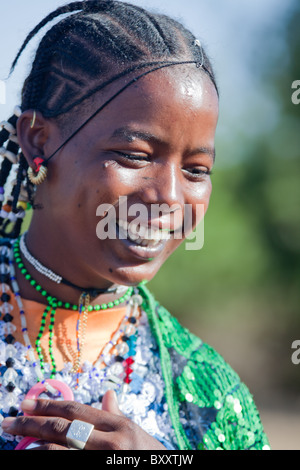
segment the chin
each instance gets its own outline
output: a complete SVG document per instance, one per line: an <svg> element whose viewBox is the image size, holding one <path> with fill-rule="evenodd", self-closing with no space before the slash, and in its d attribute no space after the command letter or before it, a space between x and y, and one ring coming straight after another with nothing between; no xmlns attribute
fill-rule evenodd
<svg viewBox="0 0 300 470"><path fill-rule="evenodd" d="M134 286L144 281L151 281L158 271L161 266L154 265L157 264L153 261L149 261L146 266L144 264L133 267L132 266L128 267L121 267L114 269L111 275L111 279L114 283L123 285Z"/></svg>

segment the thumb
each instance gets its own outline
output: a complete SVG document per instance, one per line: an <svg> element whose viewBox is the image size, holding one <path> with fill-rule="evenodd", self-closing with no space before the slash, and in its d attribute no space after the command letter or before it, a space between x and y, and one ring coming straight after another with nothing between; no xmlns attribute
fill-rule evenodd
<svg viewBox="0 0 300 470"><path fill-rule="evenodd" d="M119 409L117 398L117 396L114 390L108 390L104 395L102 401L102 409L103 411L107 411L114 414L121 415L122 415L122 413Z"/></svg>

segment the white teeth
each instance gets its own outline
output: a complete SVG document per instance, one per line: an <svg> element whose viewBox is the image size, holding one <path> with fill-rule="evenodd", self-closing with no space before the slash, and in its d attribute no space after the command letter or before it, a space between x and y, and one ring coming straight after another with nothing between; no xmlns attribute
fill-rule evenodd
<svg viewBox="0 0 300 470"><path fill-rule="evenodd" d="M158 240L162 237L160 237L160 232L152 229L151 228L149 232L148 230L149 239L152 240Z"/></svg>
<svg viewBox="0 0 300 470"><path fill-rule="evenodd" d="M138 244L145 246L156 246L161 240L165 240L170 238L170 234L166 229L164 231L147 227L139 224L135 224L132 222L128 224L128 222L123 220L119 220L118 223L120 231L122 238L128 238Z"/></svg>
<svg viewBox="0 0 300 470"><path fill-rule="evenodd" d="M127 228L128 237L135 241L136 241L140 238L138 232L138 226L136 225L130 224Z"/></svg>
<svg viewBox="0 0 300 470"><path fill-rule="evenodd" d="M119 234L122 239L126 239L127 237L127 232L119 223Z"/></svg>
<svg viewBox="0 0 300 470"><path fill-rule="evenodd" d="M163 230L165 231L160 232L160 235L161 239L169 239L170 237L170 232L167 230Z"/></svg>
<svg viewBox="0 0 300 470"><path fill-rule="evenodd" d="M148 229L144 226L140 226L139 231L139 236L143 238L145 237L147 230Z"/></svg>
<svg viewBox="0 0 300 470"><path fill-rule="evenodd" d="M156 240L149 241L151 242L149 243L151 247L153 247L159 244L160 240L160 239Z"/></svg>
<svg viewBox="0 0 300 470"><path fill-rule="evenodd" d="M118 223L118 225L126 230L127 230L128 225L127 221L119 220Z"/></svg>
<svg viewBox="0 0 300 470"><path fill-rule="evenodd" d="M131 223L130 225L129 223L128 230L128 231L134 234L138 234L139 232L139 226L135 224Z"/></svg>

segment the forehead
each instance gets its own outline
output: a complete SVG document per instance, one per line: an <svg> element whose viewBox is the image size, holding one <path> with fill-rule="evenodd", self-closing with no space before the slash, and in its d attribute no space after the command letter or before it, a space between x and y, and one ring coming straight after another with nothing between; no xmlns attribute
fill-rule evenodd
<svg viewBox="0 0 300 470"><path fill-rule="evenodd" d="M76 121L75 127L79 127L82 123L96 112L96 116L78 134L76 140L84 142L88 147L98 141L99 143L106 142L113 135L116 129L128 127L132 130L155 135L158 141L169 141L170 145L178 145L180 139L185 140L185 146L190 139L191 145L202 145L202 141L209 141L208 145L213 146L214 139L218 118L218 94L208 75L194 65L189 65L188 67L176 66L150 73L146 76L131 85L119 94L117 93L127 84L125 80L115 83L95 96L73 116ZM100 107L101 111L97 112Z"/></svg>
<svg viewBox="0 0 300 470"><path fill-rule="evenodd" d="M128 87L128 96L131 99L143 99L149 103L159 102L161 106L162 104L172 100L173 104L178 104L181 106L193 107L195 109L207 106L218 106L218 98L216 90L213 84L207 75L202 70L197 68L193 63L187 66L175 66L153 72L140 80L132 87Z"/></svg>
<svg viewBox="0 0 300 470"><path fill-rule="evenodd" d="M162 70L158 70L149 74L130 86L110 102L108 106L98 115L100 119L107 123L111 115L119 121L131 119L135 117L143 121L150 118L154 119L160 115L170 112L177 112L177 119L186 117L190 118L196 114L208 111L218 114L218 96L215 88L209 77L202 71L192 65L187 68L177 66ZM94 101L93 107L103 104L120 89L122 88L122 84L116 84L113 88L107 91Z"/></svg>

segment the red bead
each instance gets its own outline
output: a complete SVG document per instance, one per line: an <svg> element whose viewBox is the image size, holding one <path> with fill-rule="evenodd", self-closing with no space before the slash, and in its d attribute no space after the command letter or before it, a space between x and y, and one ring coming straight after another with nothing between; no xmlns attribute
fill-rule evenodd
<svg viewBox="0 0 300 470"><path fill-rule="evenodd" d="M45 161L44 159L40 157L35 157L37 158L33 158L35 159L33 160L36 166L36 172L38 172L39 171L41 166L44 162Z"/></svg>
<svg viewBox="0 0 300 470"><path fill-rule="evenodd" d="M125 362L128 366L134 363L134 359L133 361L132 357L128 357L125 361Z"/></svg>
<svg viewBox="0 0 300 470"><path fill-rule="evenodd" d="M133 371L134 370L129 367L128 367L124 369L126 370L125 371L126 375L130 375Z"/></svg>
<svg viewBox="0 0 300 470"><path fill-rule="evenodd" d="M133 380L131 379L127 376L124 380L125 383L129 384L129 383Z"/></svg>

